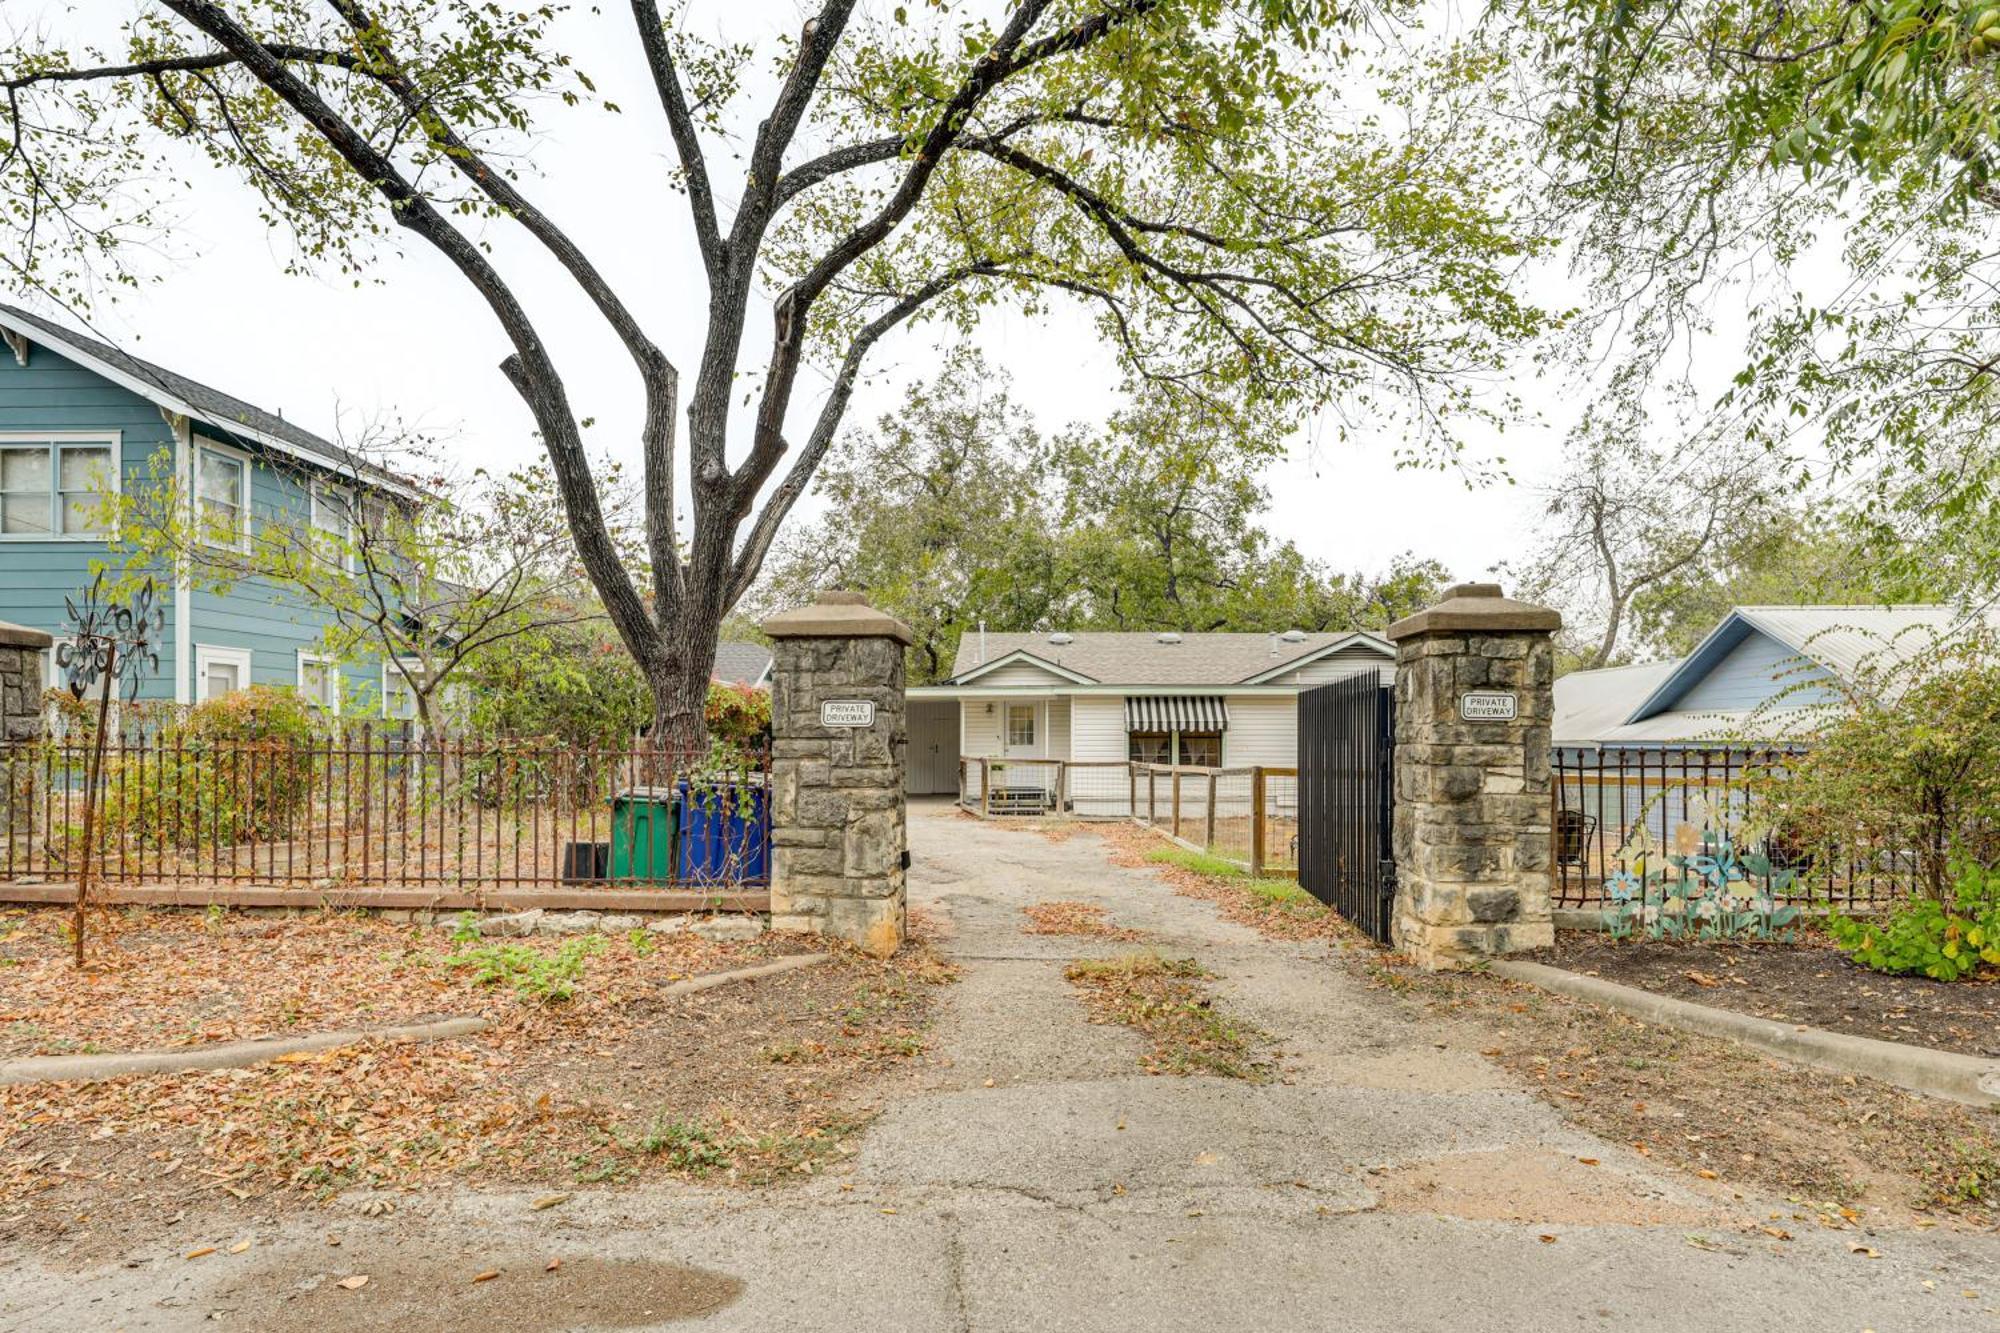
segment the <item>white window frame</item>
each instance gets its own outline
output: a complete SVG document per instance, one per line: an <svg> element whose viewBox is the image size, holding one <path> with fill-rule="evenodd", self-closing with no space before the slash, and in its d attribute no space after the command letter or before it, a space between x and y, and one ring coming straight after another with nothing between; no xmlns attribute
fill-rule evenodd
<svg viewBox="0 0 2000 1333"><path fill-rule="evenodd" d="M301 698L313 706L324 708L330 715L339 716L342 708L343 684L338 659L327 655L300 650L297 654L296 689ZM330 698L316 698L308 693L306 680L308 666L317 666L326 669Z"/></svg>
<svg viewBox="0 0 2000 1333"><path fill-rule="evenodd" d="M62 516L60 462L59 452L63 446L108 447L110 456L111 494L122 495L123 470L122 453L122 432L50 432L0 432L0 449L41 447L48 452L50 467L50 531L44 534L0 532L0 542L105 542L116 540L117 530L84 533L65 533L60 530Z"/></svg>
<svg viewBox="0 0 2000 1333"><path fill-rule="evenodd" d="M391 721L408 721L414 723L418 721L418 716L414 709L408 718L401 718L390 712L392 672L408 686L411 669L421 672L424 664L420 658L405 656L384 660L382 664L382 694L381 711L384 718Z"/></svg>
<svg viewBox="0 0 2000 1333"><path fill-rule="evenodd" d="M192 477L191 514L199 541L207 546L248 552L251 545L251 502L254 462L250 454L201 435L191 437L194 454ZM231 545L212 540L206 520L201 484L204 456L211 453L239 463L238 531L235 543Z"/></svg>
<svg viewBox="0 0 2000 1333"><path fill-rule="evenodd" d="M357 492L352 488L327 482L313 481L308 484L308 523L313 541L318 542L322 529L319 521L324 496L337 497L342 505L343 529L338 535L344 551L342 565L349 572L354 572L358 567L355 548L357 525Z"/></svg>
<svg viewBox="0 0 2000 1333"><path fill-rule="evenodd" d="M1043 757L1046 753L1046 713L1042 703L1013 700L1003 700L1000 711L1000 743L1003 757ZM1011 736L1011 711L1015 708L1028 708L1031 714L1034 738L1024 747L1016 751Z"/></svg>
<svg viewBox="0 0 2000 1333"><path fill-rule="evenodd" d="M208 690L208 667L213 662L236 664L239 668L239 690L251 687L253 655L251 649L217 645L196 644L195 649L195 696L198 702L207 702L210 698Z"/></svg>

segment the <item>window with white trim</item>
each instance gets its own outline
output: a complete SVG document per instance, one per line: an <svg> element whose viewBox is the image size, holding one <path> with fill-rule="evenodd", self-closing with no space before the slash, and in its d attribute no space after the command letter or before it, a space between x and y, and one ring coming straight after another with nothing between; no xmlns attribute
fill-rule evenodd
<svg viewBox="0 0 2000 1333"><path fill-rule="evenodd" d="M196 675L197 697L200 701L218 699L249 687L251 681L252 659L250 650L210 645L196 645Z"/></svg>
<svg viewBox="0 0 2000 1333"><path fill-rule="evenodd" d="M106 501L118 492L115 442L109 439L31 441L0 439L0 536L21 538L102 537L109 532L110 507Z"/></svg>
<svg viewBox="0 0 2000 1333"><path fill-rule="evenodd" d="M249 536L248 517L249 460L246 456L205 442L197 444L195 485L196 514L201 540L209 545L239 547L246 544Z"/></svg>
<svg viewBox="0 0 2000 1333"><path fill-rule="evenodd" d="M1007 707L1006 722L1006 744L1011 748L1031 748L1036 744L1036 707L1032 704L1009 703Z"/></svg>
<svg viewBox="0 0 2000 1333"><path fill-rule="evenodd" d="M338 714L340 710L340 678L338 666L334 659L319 655L300 653L298 657L297 692L309 707L332 714Z"/></svg>
<svg viewBox="0 0 2000 1333"><path fill-rule="evenodd" d="M418 716L416 696L413 679L422 677L421 663L415 660L386 661L383 666L383 705L385 717L395 720L413 720Z"/></svg>
<svg viewBox="0 0 2000 1333"><path fill-rule="evenodd" d="M348 568L353 568L353 526L354 504L352 493L345 489L313 482L310 488L310 523L317 548L325 558Z"/></svg>

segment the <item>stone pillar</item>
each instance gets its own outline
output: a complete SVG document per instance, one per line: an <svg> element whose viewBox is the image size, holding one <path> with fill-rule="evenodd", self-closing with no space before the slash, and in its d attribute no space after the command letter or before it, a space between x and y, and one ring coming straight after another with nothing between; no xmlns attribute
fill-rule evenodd
<svg viewBox="0 0 2000 1333"><path fill-rule="evenodd" d="M773 759L771 908L773 928L829 934L881 957L893 953L904 939L906 890L905 701L904 649L913 639L907 625L869 606L858 592L827 592L815 604L779 614L761 625L774 642L772 681Z"/></svg>
<svg viewBox="0 0 2000 1333"><path fill-rule="evenodd" d="M0 754L8 753L5 747L33 743L41 738L44 726L42 653L52 647L52 637L45 632L0 621ZM27 829L33 817L35 764L31 762L0 762L0 833L12 834Z"/></svg>
<svg viewBox="0 0 2000 1333"><path fill-rule="evenodd" d="M1419 965L1433 969L1553 943L1549 862L1553 633L1562 623L1553 610L1506 599L1497 584L1469 583L1450 588L1443 602L1393 624L1386 632L1397 648L1394 852L1398 870L1393 939Z"/></svg>

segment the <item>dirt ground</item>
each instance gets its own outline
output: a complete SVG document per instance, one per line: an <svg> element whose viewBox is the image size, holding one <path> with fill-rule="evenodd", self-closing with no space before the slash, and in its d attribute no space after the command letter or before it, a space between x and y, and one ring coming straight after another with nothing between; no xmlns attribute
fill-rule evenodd
<svg viewBox="0 0 2000 1333"><path fill-rule="evenodd" d="M1792 945L1613 940L1598 931L1564 931L1554 949L1538 952L1536 960L1658 993L1767 1018L1980 1056L2000 1057L2000 973L1953 982L1937 982L1925 977L1882 974L1859 967L1825 941Z"/></svg>
<svg viewBox="0 0 2000 1333"><path fill-rule="evenodd" d="M1759 1185L1795 1202L1768 1226L1853 1226L1861 1205L1917 1226L1943 1224L1983 1229L2000 1225L2000 1115L1917 1095L1880 1082L1808 1070L1723 1041L1648 1025L1586 1003L1479 973L1426 974L1370 942L1313 899L1273 899L1243 876L1213 876L1165 865L1159 869L1179 892L1216 902L1226 917L1281 939L1323 939L1338 946L1330 964L1358 970L1371 985L1433 1015L1478 1025L1482 1055L1514 1073L1569 1121L1703 1180L1731 1179ZM1774 962L1737 961L1738 969L1768 965L1781 974L1832 970L1823 948L1740 950L1769 956ZM1164 841L1142 830L1112 826L1103 832L1116 860L1135 865L1158 853ZM1703 1003L1748 990L1728 982L1713 988L1687 981ZM1835 959L1887 1000L1907 993ZM1686 961L1679 968L1716 973L1721 963Z"/></svg>
<svg viewBox="0 0 2000 1333"><path fill-rule="evenodd" d="M881 1084L905 1076L924 1047L936 986L954 976L923 940L888 964L843 951L824 964L672 998L657 993L673 982L807 949L797 937L722 944L683 934L453 942L446 931L343 916L223 919L160 911L120 922L79 979L63 960L60 912L13 915L0 982L9 1052L144 1049L437 1015L484 1014L494 1026L470 1037L422 1044L372 1041L239 1069L0 1087L0 1241L27 1239L79 1261L190 1215L212 1216L217 1230L361 1191L412 1191L443 1183L562 1187L621 1183L657 1174L754 1182L802 1177L853 1151L850 1138L878 1107ZM567 947L580 956L574 996L557 1002L522 994L507 980L485 985L464 957L490 945L521 951L511 958L557 959Z"/></svg>

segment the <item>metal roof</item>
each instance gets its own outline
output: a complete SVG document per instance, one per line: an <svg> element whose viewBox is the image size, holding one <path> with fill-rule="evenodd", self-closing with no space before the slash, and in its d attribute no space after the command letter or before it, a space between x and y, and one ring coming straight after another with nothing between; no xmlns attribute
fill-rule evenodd
<svg viewBox="0 0 2000 1333"><path fill-rule="evenodd" d="M1224 632L1181 634L1176 642L1161 642L1156 632L1077 631L1060 644L1047 632L986 633L969 629L960 639L951 681L958 682L1017 653L1061 669L1062 673L1109 685L1211 685L1247 683L1343 648L1356 647L1391 662L1395 651L1380 635L1365 631L1308 634L1293 642L1273 634Z"/></svg>
<svg viewBox="0 0 2000 1333"><path fill-rule="evenodd" d="M1557 746L1597 744L1606 733L1623 726L1639 701L1648 696L1662 679L1679 664L1677 659L1637 665L1570 672L1555 681L1551 740Z"/></svg>
<svg viewBox="0 0 2000 1333"><path fill-rule="evenodd" d="M1666 712L1730 652L1753 633L1761 633L1838 678L1849 682L1864 665L1895 675L1938 644L1971 627L2000 627L2000 611L1990 609L1970 616L1959 608L1939 604L1877 605L1746 606L1733 609L1702 642L1634 706L1625 720L1635 724Z"/></svg>
<svg viewBox="0 0 2000 1333"><path fill-rule="evenodd" d="M302 428L283 417L17 307L0 302L0 325L33 343L42 343L55 353L91 369L164 408L203 422L222 434L239 436L401 493L418 494L407 481L343 447Z"/></svg>

